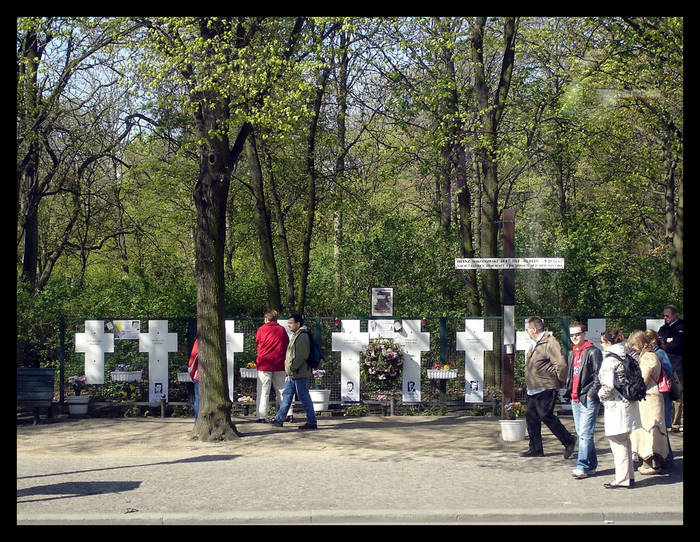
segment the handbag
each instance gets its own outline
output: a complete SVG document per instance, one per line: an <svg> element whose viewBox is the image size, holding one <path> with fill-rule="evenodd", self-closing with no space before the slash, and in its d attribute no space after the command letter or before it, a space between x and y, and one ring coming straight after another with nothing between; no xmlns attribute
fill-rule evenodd
<svg viewBox="0 0 700 542"><path fill-rule="evenodd" d="M667 393L671 391L672 385L671 381L668 377L664 369L661 368L660 376L658 382L658 388L659 392L663 393Z"/></svg>

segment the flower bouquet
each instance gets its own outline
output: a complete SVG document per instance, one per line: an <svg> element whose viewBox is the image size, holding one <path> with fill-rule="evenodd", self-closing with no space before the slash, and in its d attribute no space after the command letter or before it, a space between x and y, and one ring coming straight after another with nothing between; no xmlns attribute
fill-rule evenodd
<svg viewBox="0 0 700 542"><path fill-rule="evenodd" d="M312 371L316 390L317 389L321 389L322 384L322 380L325 375L325 371L321 369L315 369Z"/></svg>
<svg viewBox="0 0 700 542"><path fill-rule="evenodd" d="M251 396L239 396L237 401L241 406L243 414L247 416L249 413L249 407L256 402L254 400Z"/></svg>
<svg viewBox="0 0 700 542"><path fill-rule="evenodd" d="M83 388L86 384L86 375L74 375L68 378L68 383L73 387L74 395L79 396Z"/></svg>
<svg viewBox="0 0 700 542"><path fill-rule="evenodd" d="M508 419L514 420L515 419L524 416L526 412L526 406L519 402L512 402L508 403L504 406L504 410Z"/></svg>
<svg viewBox="0 0 700 542"><path fill-rule="evenodd" d="M375 339L371 339L369 343L361 353L360 363L361 371L367 381L376 384L392 384L400 373L403 365L404 351L399 344L392 339L379 337Z"/></svg>

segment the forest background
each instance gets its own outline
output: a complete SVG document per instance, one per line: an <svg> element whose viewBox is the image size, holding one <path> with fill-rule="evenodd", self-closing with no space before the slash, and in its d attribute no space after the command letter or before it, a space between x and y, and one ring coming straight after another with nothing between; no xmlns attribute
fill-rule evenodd
<svg viewBox="0 0 700 542"><path fill-rule="evenodd" d="M502 209L515 212L515 248L517 257L564 257L563 271L516 271L516 314L591 316L660 315L664 304L683 301L683 18L629 17L163 18L22 17L17 19L17 365L34 366L57 357L59 317L191 317L197 313L197 279L209 269L201 237L205 187L225 186L221 210L223 309L227 317L260 316L267 307L314 316L367 316L371 287L394 287L394 314L409 316L471 316L499 314L500 273L454 270L455 257L500 257ZM204 182L207 165L213 170L219 143L234 151L210 186Z"/></svg>

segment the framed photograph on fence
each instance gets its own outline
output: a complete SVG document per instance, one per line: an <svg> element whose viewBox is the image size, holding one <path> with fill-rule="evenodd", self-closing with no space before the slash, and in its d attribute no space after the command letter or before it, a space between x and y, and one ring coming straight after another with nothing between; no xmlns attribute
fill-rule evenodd
<svg viewBox="0 0 700 542"><path fill-rule="evenodd" d="M371 316L393 316L393 288L372 288L371 307Z"/></svg>

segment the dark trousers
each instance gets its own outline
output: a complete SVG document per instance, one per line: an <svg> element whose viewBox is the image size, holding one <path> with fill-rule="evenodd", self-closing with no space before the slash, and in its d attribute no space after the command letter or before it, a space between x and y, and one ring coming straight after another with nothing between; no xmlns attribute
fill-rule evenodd
<svg viewBox="0 0 700 542"><path fill-rule="evenodd" d="M529 450L538 453L543 452L541 432L541 426L543 422L565 447L574 438L554 413L554 408L557 391L553 389L544 391L534 395L528 396L526 416L526 420L529 437Z"/></svg>

